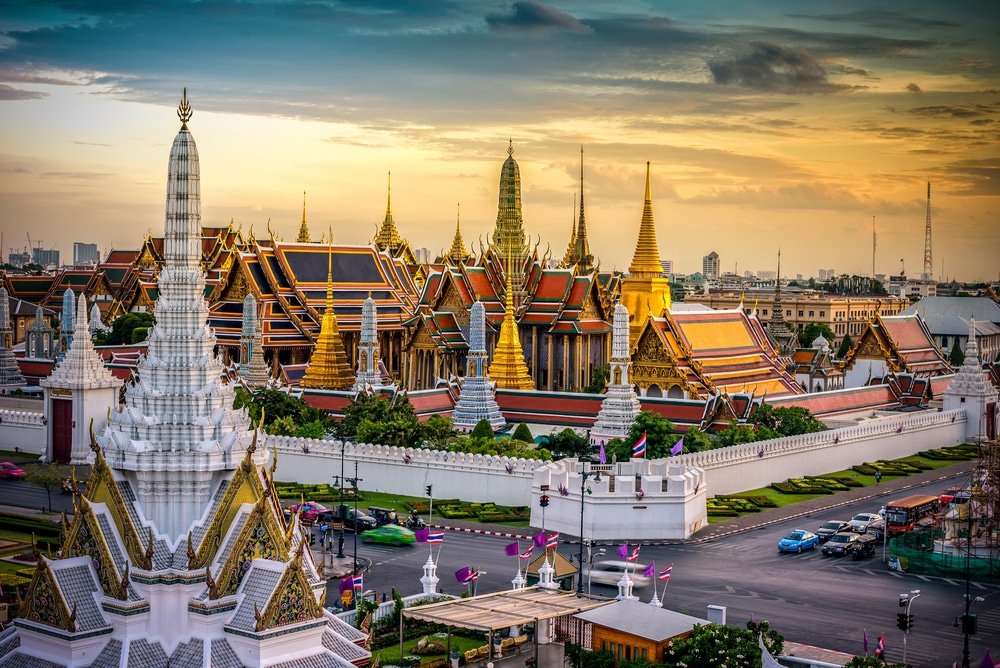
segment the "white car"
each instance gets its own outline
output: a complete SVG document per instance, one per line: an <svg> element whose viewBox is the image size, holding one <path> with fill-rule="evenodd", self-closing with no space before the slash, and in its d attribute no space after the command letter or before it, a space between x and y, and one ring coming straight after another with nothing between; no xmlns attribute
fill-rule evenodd
<svg viewBox="0 0 1000 668"><path fill-rule="evenodd" d="M642 574L647 566L643 564L635 564L623 561L603 561L594 564L592 568L584 574L594 584L599 584L613 587L617 585L627 567L634 588L643 588L651 582L651 578Z"/></svg>
<svg viewBox="0 0 1000 668"><path fill-rule="evenodd" d="M859 513L852 518L849 522L852 531L856 533L865 533L871 531L881 531L884 527L884 519L880 517L877 513Z"/></svg>

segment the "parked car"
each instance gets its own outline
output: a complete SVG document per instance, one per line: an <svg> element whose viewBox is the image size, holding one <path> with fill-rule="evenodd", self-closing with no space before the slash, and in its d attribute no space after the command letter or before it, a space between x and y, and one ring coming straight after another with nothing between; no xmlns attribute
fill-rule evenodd
<svg viewBox="0 0 1000 668"><path fill-rule="evenodd" d="M839 532L830 537L821 547L821 551L824 556L842 556L846 554L849 547L856 539L858 535L851 531Z"/></svg>
<svg viewBox="0 0 1000 668"><path fill-rule="evenodd" d="M326 507L319 503L311 501L307 501L301 504L292 504L288 509L291 516L298 512L301 505L300 519L304 522L310 524L316 521L320 514L328 510Z"/></svg>
<svg viewBox="0 0 1000 668"><path fill-rule="evenodd" d="M849 555L854 560L859 560L863 558L874 556L877 546L880 544L876 536L870 533L855 535L853 542L852 540L845 549L845 553Z"/></svg>
<svg viewBox="0 0 1000 668"><path fill-rule="evenodd" d="M415 536L413 531L404 527L393 524L388 524L365 531L362 535L363 542L378 543L396 545L407 545L415 543Z"/></svg>
<svg viewBox="0 0 1000 668"><path fill-rule="evenodd" d="M0 462L0 478L4 478L17 479L24 478L25 472L23 469L13 463L8 461Z"/></svg>
<svg viewBox="0 0 1000 668"><path fill-rule="evenodd" d="M839 532L850 530L850 525L847 521L839 520L832 520L826 522L815 531L819 539L820 543L826 542L830 537Z"/></svg>
<svg viewBox="0 0 1000 668"><path fill-rule="evenodd" d="M817 535L811 532L799 529L796 529L784 536L778 543L778 553L789 552L801 553L804 549L815 549L819 543L819 539Z"/></svg>
<svg viewBox="0 0 1000 668"><path fill-rule="evenodd" d="M590 582L614 587L619 583L627 567L634 588L642 588L649 585L651 579L641 573L648 566L644 564L635 564L624 561L603 561L594 564L592 568L584 573Z"/></svg>
<svg viewBox="0 0 1000 668"><path fill-rule="evenodd" d="M317 520L321 522L329 522L334 523L343 522L345 530L359 533L378 527L377 520L361 511L345 505L341 509L341 513L340 518L335 510L326 510L317 516Z"/></svg>
<svg viewBox="0 0 1000 668"><path fill-rule="evenodd" d="M852 518L849 523L853 532L860 533L865 533L869 531L877 532L884 530L884 520L876 513L859 513Z"/></svg>

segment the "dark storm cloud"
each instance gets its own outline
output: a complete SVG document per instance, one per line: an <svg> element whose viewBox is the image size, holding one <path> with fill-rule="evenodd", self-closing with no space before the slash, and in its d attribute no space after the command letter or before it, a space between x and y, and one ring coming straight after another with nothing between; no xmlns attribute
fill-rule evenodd
<svg viewBox="0 0 1000 668"><path fill-rule="evenodd" d="M907 112L916 116L935 118L973 118L991 115L997 112L997 109L988 105L978 104L971 105L940 105L917 107L910 108Z"/></svg>
<svg viewBox="0 0 1000 668"><path fill-rule="evenodd" d="M947 20L935 18L923 18L895 11L870 9L846 13L821 15L811 14L787 14L792 18L799 18L812 19L825 22L846 23L884 30L892 30L948 28L960 28L960 24Z"/></svg>
<svg viewBox="0 0 1000 668"><path fill-rule="evenodd" d="M838 64L834 64L828 68L830 72L841 74L862 76L867 79L877 79L873 75L871 71L861 68Z"/></svg>
<svg viewBox="0 0 1000 668"><path fill-rule="evenodd" d="M992 158L976 160L966 160L954 162L945 169L946 173L961 184L959 188L952 191L956 194L975 196L1000 196L1000 158Z"/></svg>
<svg viewBox="0 0 1000 668"><path fill-rule="evenodd" d="M708 65L715 83L722 85L734 85L757 90L797 94L829 93L850 90L850 86L829 83L825 68L802 48L787 48L769 42L753 42L749 54L727 60L711 60Z"/></svg>
<svg viewBox="0 0 1000 668"><path fill-rule="evenodd" d="M490 14L485 17L486 22L492 31L499 32L514 32L549 33L553 31L565 31L584 32L588 30L578 19L554 8L532 0L526 0L513 3L510 12L505 14Z"/></svg>
<svg viewBox="0 0 1000 668"><path fill-rule="evenodd" d="M911 93L921 93L923 92L921 88L917 83L911 82L905 88L905 90Z"/></svg>
<svg viewBox="0 0 1000 668"><path fill-rule="evenodd" d="M29 91L15 88L4 84L0 84L0 100L23 100L38 99L48 97L48 93L33 91Z"/></svg>

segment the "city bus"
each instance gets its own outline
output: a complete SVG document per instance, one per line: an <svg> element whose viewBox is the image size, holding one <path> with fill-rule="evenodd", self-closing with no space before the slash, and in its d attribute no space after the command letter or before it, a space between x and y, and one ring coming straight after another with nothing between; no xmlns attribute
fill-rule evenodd
<svg viewBox="0 0 1000 668"><path fill-rule="evenodd" d="M931 516L938 511L940 497L927 495L913 495L892 501L886 505L885 512L886 527L890 536L912 531L921 520Z"/></svg>

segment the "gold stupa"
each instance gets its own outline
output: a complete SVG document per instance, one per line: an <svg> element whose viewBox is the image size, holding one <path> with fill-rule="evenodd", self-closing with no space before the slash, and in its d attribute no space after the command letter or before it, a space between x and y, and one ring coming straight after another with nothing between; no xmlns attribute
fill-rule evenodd
<svg viewBox="0 0 1000 668"><path fill-rule="evenodd" d="M327 296L321 324L321 330L305 373L300 383L301 387L337 390L350 390L355 382L354 372L349 365L338 328L333 303L332 258L332 245L328 257Z"/></svg>
<svg viewBox="0 0 1000 668"><path fill-rule="evenodd" d="M497 388L504 389L516 389L529 390L534 389L534 384L528 372L524 357L514 313L513 290L510 270L506 274L505 305L505 315L501 328L499 340L494 351L494 356L489 368L489 376L491 381L495 382Z"/></svg>
<svg viewBox="0 0 1000 668"><path fill-rule="evenodd" d="M629 268L629 276L622 280L621 295L621 303L625 305L631 315L630 328L630 341L633 346L646 320L649 315L658 316L672 305L669 282L664 276L656 238L652 207L650 181L650 163L647 162L644 205L637 242L633 258Z"/></svg>

